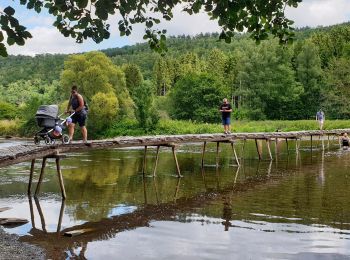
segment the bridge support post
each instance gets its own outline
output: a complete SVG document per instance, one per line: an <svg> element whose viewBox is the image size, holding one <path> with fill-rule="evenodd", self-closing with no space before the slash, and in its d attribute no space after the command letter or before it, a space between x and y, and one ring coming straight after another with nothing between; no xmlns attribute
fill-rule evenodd
<svg viewBox="0 0 350 260"><path fill-rule="evenodd" d="M201 163L202 168L204 165L204 160L206 145L206 140L203 144L202 154Z"/></svg>
<svg viewBox="0 0 350 260"><path fill-rule="evenodd" d="M142 174L145 175L146 167L146 160L147 150L147 146L145 146L144 151L143 163L142 170Z"/></svg>
<svg viewBox="0 0 350 260"><path fill-rule="evenodd" d="M161 146L170 147L172 148L172 151L176 167L178 177L182 177L180 170L180 169L176 154L176 148L175 144L162 144L158 145L155 146L157 146L156 155L155 163L153 173L153 177L157 176L156 175L157 168L159 157L159 151ZM146 165L146 155L145 157L146 151L146 147L145 149L144 160L143 164L144 162L143 170L144 170ZM144 171L143 171L143 175L144 175Z"/></svg>
<svg viewBox="0 0 350 260"><path fill-rule="evenodd" d="M219 163L219 146L220 142L217 142L216 157L216 167L218 167Z"/></svg>
<svg viewBox="0 0 350 260"><path fill-rule="evenodd" d="M63 180L60 164L60 158L58 157L56 157L56 165L57 173L59 181L61 192L63 199L67 198L66 197L66 194Z"/></svg>
<svg viewBox="0 0 350 260"><path fill-rule="evenodd" d="M173 145L172 148L173 155L175 163L176 163L177 173L177 174L179 178L182 177L179 166L175 150L175 145Z"/></svg>
<svg viewBox="0 0 350 260"><path fill-rule="evenodd" d="M286 141L287 153L288 155L289 153L289 147L288 138L286 138L285 141Z"/></svg>
<svg viewBox="0 0 350 260"><path fill-rule="evenodd" d="M258 155L260 161L262 158L262 156L259 148L257 139L255 139L255 142Z"/></svg>
<svg viewBox="0 0 350 260"><path fill-rule="evenodd" d="M31 162L30 174L29 178L28 189L28 195L32 194L31 193L31 188L33 177L35 164L35 160L34 158Z"/></svg>
<svg viewBox="0 0 350 260"><path fill-rule="evenodd" d="M273 159L270 147L270 139L266 139L266 144L268 149L270 160L274 160Z"/></svg>
<svg viewBox="0 0 350 260"><path fill-rule="evenodd" d="M40 190L40 188L43 178L46 165L46 163L47 157L44 157L42 163L41 171L40 174L39 178L35 192L35 197L37 196Z"/></svg>
<svg viewBox="0 0 350 260"><path fill-rule="evenodd" d="M237 165L240 166L240 163L238 158L237 155L234 145L233 141L232 143L231 141L231 146L234 156L235 160Z"/></svg>
<svg viewBox="0 0 350 260"><path fill-rule="evenodd" d="M37 197L40 191L41 184L44 176L47 158L54 158L56 163L57 176L58 176L62 197L64 199L66 198L66 194L64 185L63 178L60 165L60 160L62 157L66 157L63 155L59 155L55 154L57 155L51 155L43 157L43 158L40 175L39 178L35 192L35 195L33 196ZM31 167L31 173L33 168L33 172L34 170L34 166L33 159L32 163L33 167ZM30 184L31 186L31 182L30 180Z"/></svg>
<svg viewBox="0 0 350 260"><path fill-rule="evenodd" d="M153 173L153 177L157 176L156 175L157 163L158 165L159 152L160 146L159 145L157 146L156 157L155 164Z"/></svg>

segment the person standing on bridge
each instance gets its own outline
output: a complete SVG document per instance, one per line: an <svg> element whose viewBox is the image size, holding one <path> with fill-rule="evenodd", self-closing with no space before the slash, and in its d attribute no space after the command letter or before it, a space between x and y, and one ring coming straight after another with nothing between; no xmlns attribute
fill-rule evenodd
<svg viewBox="0 0 350 260"><path fill-rule="evenodd" d="M231 133L230 124L230 118L232 110L232 108L230 104L228 102L227 98L224 98L223 101L223 103L221 104L219 109L222 115L222 123L224 127L224 132L225 134L229 134Z"/></svg>
<svg viewBox="0 0 350 260"><path fill-rule="evenodd" d="M78 92L77 86L73 85L71 89L71 95L68 104L66 113L70 113L70 109L71 107L74 111L74 115L71 116L72 121L69 125L68 123L68 128L69 136L70 140L73 140L73 137L75 129L75 124L78 123L81 129L84 144L85 143L87 143L87 129L85 123L86 123L87 115L87 108L83 98Z"/></svg>
<svg viewBox="0 0 350 260"><path fill-rule="evenodd" d="M316 121L318 121L320 130L323 130L323 127L325 119L325 115L323 111L322 110L321 108L316 114Z"/></svg>

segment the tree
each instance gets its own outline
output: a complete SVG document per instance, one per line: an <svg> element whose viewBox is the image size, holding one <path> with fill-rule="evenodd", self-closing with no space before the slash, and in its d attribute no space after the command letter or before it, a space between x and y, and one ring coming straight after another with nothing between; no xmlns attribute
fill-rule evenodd
<svg viewBox="0 0 350 260"><path fill-rule="evenodd" d="M141 72L139 66L138 66L134 64L127 64L123 66L123 70L125 75L126 81L126 86L128 90L129 90L131 94L133 93L134 89L141 85L143 81L143 77Z"/></svg>
<svg viewBox="0 0 350 260"><path fill-rule="evenodd" d="M343 119L348 119L350 116L350 106L348 101L350 94L350 73L349 75L350 67L350 62L348 58L343 57L339 59L334 59L329 63L329 67L326 71L326 77L327 87L324 92L325 98L324 109L327 114L332 118Z"/></svg>
<svg viewBox="0 0 350 260"><path fill-rule="evenodd" d="M245 100L244 107L247 117L254 120L271 119L293 119L298 118L299 114L300 100L300 96L303 92L303 88L295 79L295 74L291 65L291 60L292 54L290 49L279 46L274 40L263 44L254 51L250 52L250 56L246 63L244 68L239 74L239 79L242 84L242 95Z"/></svg>
<svg viewBox="0 0 350 260"><path fill-rule="evenodd" d="M303 107L300 108L300 113L302 114L302 118L312 118L317 110L320 109L320 105L322 102L322 88L323 86L322 77L321 60L319 56L317 47L310 41L306 41L303 46L299 54L296 59L297 71L297 79L302 85L304 89L304 93L301 95L301 99Z"/></svg>
<svg viewBox="0 0 350 260"><path fill-rule="evenodd" d="M103 93L99 92L92 97L90 105L91 109L89 109L89 116L92 122L89 126L92 130L95 133L107 128L110 124L110 123L114 121L119 111L119 104L116 95L112 92L107 93Z"/></svg>
<svg viewBox="0 0 350 260"><path fill-rule="evenodd" d="M150 81L146 81L141 85L137 86L133 96L136 107L136 116L138 120L140 127L146 130L150 130L154 129L157 124L159 120L159 116L155 108L154 104L154 100L153 87Z"/></svg>
<svg viewBox="0 0 350 260"><path fill-rule="evenodd" d="M221 82L207 74L204 73L200 74L189 74L180 79L176 84L170 94L170 100L172 104L172 109L171 114L174 119L193 120L201 122L218 122L220 114L219 116L218 108L221 101L224 96L224 88Z"/></svg>
<svg viewBox="0 0 350 260"><path fill-rule="evenodd" d="M78 55L70 55L65 62L63 71L61 75L61 84L63 89L61 90L60 94L67 99L67 93L70 93L70 89L72 85L78 85L79 90L88 101L91 101L93 96L100 92L105 93L113 92L117 96L120 109L120 116L128 115L132 114L132 103L130 103L131 98L127 89L124 72L118 67L114 65L110 59L104 54L100 52L89 52L89 53Z"/></svg>
<svg viewBox="0 0 350 260"><path fill-rule="evenodd" d="M139 1L85 0L54 1L50 0L19 0L20 4L26 5L27 9L33 9L39 14L43 9L56 18L54 25L65 37L73 37L78 43L90 38L98 43L110 37L108 19L116 13L121 16L118 27L121 36L130 36L134 24L145 24L144 40L148 40L151 48L161 51L165 49L166 31L153 26L162 22L157 17L161 16L165 20L172 20L174 7L180 4L183 10L191 15L204 11L212 19L217 21L222 30L219 37L230 43L232 37L237 31L242 32L246 29L256 41L267 39L269 32L279 38L280 42L290 42L293 36L292 27L293 22L285 17L285 10L286 6L296 7L303 0L286 0L264 1L259 0L243 1L226 1L198 0L190 1L186 0L156 1L143 0ZM23 45L26 39L31 37L30 33L18 21L15 17L15 9L9 6L0 12L0 55L7 56L5 42L9 45L15 44Z"/></svg>

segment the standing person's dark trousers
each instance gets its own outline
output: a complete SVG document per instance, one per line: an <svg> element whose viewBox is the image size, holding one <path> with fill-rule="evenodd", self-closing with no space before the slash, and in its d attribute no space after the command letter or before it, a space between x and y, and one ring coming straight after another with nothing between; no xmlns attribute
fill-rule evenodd
<svg viewBox="0 0 350 260"><path fill-rule="evenodd" d="M222 123L224 127L224 132L225 134L229 134L231 133L230 124L231 126L230 118L232 110L232 108L230 104L228 102L226 98L225 98L219 109L222 114Z"/></svg>

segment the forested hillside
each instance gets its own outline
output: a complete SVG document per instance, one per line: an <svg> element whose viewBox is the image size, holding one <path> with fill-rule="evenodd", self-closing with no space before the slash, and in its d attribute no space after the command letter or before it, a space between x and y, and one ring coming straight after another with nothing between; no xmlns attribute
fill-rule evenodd
<svg viewBox="0 0 350 260"><path fill-rule="evenodd" d="M168 42L168 51L165 57L151 51L147 44L138 44L121 48L102 50L103 54L94 52L90 54L70 55L39 55L35 57L15 56L0 59L0 119L21 118L24 110L42 103L61 103L67 99L67 91L72 83L81 87L88 101L97 104L109 99L110 105L120 112L106 115L110 124L102 124L95 128L97 132L112 126L114 121L120 121L125 117L138 119L141 125L151 127L161 118L168 118L180 120L194 120L200 122L217 122L217 106L224 97L228 97L234 106L234 116L239 119L260 120L274 120L309 119L314 117L316 111L321 107L326 113L327 118L340 119L348 119L350 115L350 106L347 99L350 93L350 24L343 24L335 26L312 29L306 28L297 31L296 39L292 45L284 46L279 45L277 40L269 39L257 44L245 35L237 35L231 44L218 41L218 34L203 34L193 37L185 36L169 37ZM103 116L97 120L103 123ZM105 111L98 111L102 116ZM92 110L92 115L98 115Z"/></svg>

